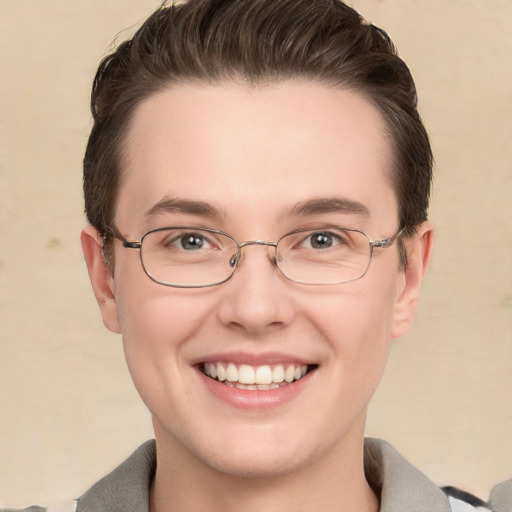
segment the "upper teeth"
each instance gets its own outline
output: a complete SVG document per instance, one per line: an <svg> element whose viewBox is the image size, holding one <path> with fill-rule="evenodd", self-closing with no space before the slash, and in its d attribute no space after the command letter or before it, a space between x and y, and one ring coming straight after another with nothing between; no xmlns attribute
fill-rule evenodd
<svg viewBox="0 0 512 512"><path fill-rule="evenodd" d="M292 363L284 365L283 364L273 365L252 366L244 364L240 365L236 365L231 362L227 363L223 362L216 362L214 363L204 363L203 370L205 374L220 381L236 382L247 385L261 385L286 382L290 383L303 377L307 372L307 365L297 365Z"/></svg>

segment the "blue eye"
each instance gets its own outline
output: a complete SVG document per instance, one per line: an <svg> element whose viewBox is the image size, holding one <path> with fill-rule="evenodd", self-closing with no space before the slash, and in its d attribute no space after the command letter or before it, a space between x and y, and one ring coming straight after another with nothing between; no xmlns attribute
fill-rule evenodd
<svg viewBox="0 0 512 512"><path fill-rule="evenodd" d="M203 234L199 232L178 232L170 230L165 238L161 241L161 245L166 249L181 250L189 252L212 248L212 245L209 239Z"/></svg>
<svg viewBox="0 0 512 512"><path fill-rule="evenodd" d="M311 234L304 240L303 245L315 249L327 249L331 247L340 243L340 237L331 232L316 232Z"/></svg>
<svg viewBox="0 0 512 512"><path fill-rule="evenodd" d="M177 241L183 249L188 250L197 250L203 248L205 243L205 239L201 234L190 233L192 234L187 234L180 237Z"/></svg>

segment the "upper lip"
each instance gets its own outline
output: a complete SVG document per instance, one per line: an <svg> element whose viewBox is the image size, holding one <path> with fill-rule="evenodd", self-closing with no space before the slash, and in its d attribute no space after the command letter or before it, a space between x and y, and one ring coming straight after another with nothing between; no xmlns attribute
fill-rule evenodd
<svg viewBox="0 0 512 512"><path fill-rule="evenodd" d="M202 363L210 362L210 363L223 361L227 362L231 362L238 365L244 364L254 366L282 364L312 365L318 362L293 355L278 352L252 353L231 351L231 352L212 353L195 359L191 361L192 366Z"/></svg>

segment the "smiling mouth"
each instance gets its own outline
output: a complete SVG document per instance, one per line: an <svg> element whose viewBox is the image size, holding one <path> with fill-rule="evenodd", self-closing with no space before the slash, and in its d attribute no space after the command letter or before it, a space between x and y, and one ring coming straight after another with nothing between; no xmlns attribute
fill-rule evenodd
<svg viewBox="0 0 512 512"><path fill-rule="evenodd" d="M287 386L301 379L316 367L316 365L301 365L292 363L272 365L252 366L244 364L238 365L231 362L206 362L199 365L201 372L208 377L229 387L248 390L260 390L265 391Z"/></svg>

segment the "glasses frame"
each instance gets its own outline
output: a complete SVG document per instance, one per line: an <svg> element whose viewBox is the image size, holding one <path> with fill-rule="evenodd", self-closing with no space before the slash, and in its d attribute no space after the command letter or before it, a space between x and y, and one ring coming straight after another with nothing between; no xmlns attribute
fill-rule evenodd
<svg viewBox="0 0 512 512"><path fill-rule="evenodd" d="M139 241L130 241L123 237L115 226L112 230L113 237L121 242L124 248L139 250L139 255L142 267L147 276L153 281L161 285L177 288L205 288L217 286L226 282L234 275L242 258L242 249L251 245L269 246L274 248L274 256L271 262L280 272L285 278L292 282L305 285L320 285L324 286L349 283L361 279L365 276L369 269L375 248L380 248L384 249L390 247L403 233L405 229L400 229L392 236L379 240L372 240L371 237L361 230L330 225L315 229L299 229L286 234L279 238L277 242L273 242L258 240L239 242L232 236L225 232L220 230L187 226L171 226L153 229L147 232L141 237ZM233 270L228 277L220 281L204 285L184 285L167 283L159 280L152 275L145 266L142 254L142 246L145 238L152 233L174 229L187 230L198 230L225 236L233 241L237 246L237 252L231 259L229 263ZM305 232L313 232L334 229L360 233L368 239L370 254L367 266L363 274L356 278L345 281L330 283L312 283L299 281L291 278L281 269L278 262L277 247L279 243L285 238L292 235Z"/></svg>

